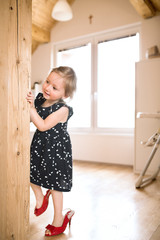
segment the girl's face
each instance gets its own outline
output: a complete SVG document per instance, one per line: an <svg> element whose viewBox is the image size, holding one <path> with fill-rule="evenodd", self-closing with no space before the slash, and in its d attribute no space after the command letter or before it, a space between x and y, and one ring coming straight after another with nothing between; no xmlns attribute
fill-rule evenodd
<svg viewBox="0 0 160 240"><path fill-rule="evenodd" d="M65 90L64 79L58 74L54 72L53 72L49 74L49 75L43 84L42 89L43 93L43 97L47 100L56 101L60 99L65 98Z"/></svg>

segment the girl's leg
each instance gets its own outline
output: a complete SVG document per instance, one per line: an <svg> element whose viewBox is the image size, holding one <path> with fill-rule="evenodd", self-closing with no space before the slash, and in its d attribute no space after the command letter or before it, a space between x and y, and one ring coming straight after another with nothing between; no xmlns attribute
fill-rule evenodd
<svg viewBox="0 0 160 240"><path fill-rule="evenodd" d="M55 191L56 190L51 190L53 202L54 210L54 216L52 224L53 226L58 227L62 226L63 222L63 216L62 212L63 208L63 192ZM50 234L49 230L46 230L46 233Z"/></svg>
<svg viewBox="0 0 160 240"><path fill-rule="evenodd" d="M63 209L63 192L59 192L59 191L52 190L52 195L54 210L54 217L52 225L56 227L58 227L62 225L63 223L63 217L62 213Z"/></svg>
<svg viewBox="0 0 160 240"><path fill-rule="evenodd" d="M35 195L36 201L36 208L40 208L42 205L44 196L42 190L40 186L36 185L31 183L31 187Z"/></svg>

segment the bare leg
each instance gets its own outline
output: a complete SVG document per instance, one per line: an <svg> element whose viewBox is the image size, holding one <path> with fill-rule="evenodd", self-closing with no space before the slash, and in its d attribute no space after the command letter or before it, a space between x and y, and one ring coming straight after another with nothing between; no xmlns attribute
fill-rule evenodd
<svg viewBox="0 0 160 240"><path fill-rule="evenodd" d="M42 205L44 196L42 190L40 186L36 185L31 183L31 187L35 195L36 201L36 208L40 208Z"/></svg>
<svg viewBox="0 0 160 240"><path fill-rule="evenodd" d="M53 190L51 191L52 195L54 210L54 216L52 224L53 226L58 227L62 226L63 222L63 216L62 212L63 208L63 192L60 192L58 191ZM50 232L49 230L45 230L47 231L45 232L49 234Z"/></svg>
<svg viewBox="0 0 160 240"><path fill-rule="evenodd" d="M63 207L63 193L58 191L57 191L53 190L55 191L52 191L52 195L54 210L54 218L52 224L53 226L58 227L62 225L63 221L63 217L62 213Z"/></svg>

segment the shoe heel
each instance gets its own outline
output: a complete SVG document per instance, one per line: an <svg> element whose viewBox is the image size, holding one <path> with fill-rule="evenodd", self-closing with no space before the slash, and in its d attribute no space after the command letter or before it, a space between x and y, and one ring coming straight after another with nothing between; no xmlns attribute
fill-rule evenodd
<svg viewBox="0 0 160 240"><path fill-rule="evenodd" d="M68 214L70 215L69 218L69 229L71 225L71 222L72 218L75 213L76 212L72 211Z"/></svg>
<svg viewBox="0 0 160 240"><path fill-rule="evenodd" d="M69 221L69 229L71 226L71 218Z"/></svg>

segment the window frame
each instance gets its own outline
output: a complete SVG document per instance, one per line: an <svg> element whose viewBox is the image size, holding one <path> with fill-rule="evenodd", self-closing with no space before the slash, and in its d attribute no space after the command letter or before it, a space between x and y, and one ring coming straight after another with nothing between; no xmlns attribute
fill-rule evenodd
<svg viewBox="0 0 160 240"><path fill-rule="evenodd" d="M97 51L98 47L98 43L102 41L107 41L112 40L118 38L123 38L123 37L139 33L139 61L141 58L141 51L140 53L141 45L141 38L140 40L141 34L140 35L141 31L140 23L129 25L122 27L113 29L88 35L71 39L53 43L53 49L51 59L52 66L55 67L57 66L57 59L56 57L59 50L75 48L90 43L91 45L91 127L89 128L69 128L70 132L77 133L97 133L113 135L115 134L118 135L133 135L134 133L134 128L103 128L97 127L97 84L98 78L97 71L98 67L97 66L98 56Z"/></svg>

